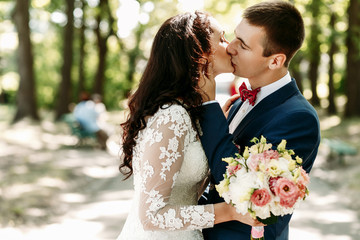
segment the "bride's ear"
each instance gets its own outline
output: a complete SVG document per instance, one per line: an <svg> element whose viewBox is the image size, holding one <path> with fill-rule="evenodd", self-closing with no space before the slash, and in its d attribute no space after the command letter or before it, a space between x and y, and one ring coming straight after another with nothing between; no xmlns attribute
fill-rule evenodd
<svg viewBox="0 0 360 240"><path fill-rule="evenodd" d="M280 54L275 54L270 56L269 63L269 68L272 69L277 69L283 67L286 60L286 55L282 53L278 53Z"/></svg>
<svg viewBox="0 0 360 240"><path fill-rule="evenodd" d="M204 56L198 60L198 64L199 63L202 65L200 66L201 68L200 70L202 74L205 74L205 70L206 72L209 71L210 65L211 63L209 57L205 56Z"/></svg>
<svg viewBox="0 0 360 240"><path fill-rule="evenodd" d="M200 60L199 58L199 63L205 65L207 62L207 58L201 58Z"/></svg>

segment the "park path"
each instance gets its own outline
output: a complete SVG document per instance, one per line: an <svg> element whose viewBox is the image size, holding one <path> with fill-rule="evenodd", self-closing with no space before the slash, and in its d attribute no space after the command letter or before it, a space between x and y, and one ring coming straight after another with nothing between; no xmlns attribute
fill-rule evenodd
<svg viewBox="0 0 360 240"><path fill-rule="evenodd" d="M8 227L0 229L0 240L20 240L65 239L70 240L74 239L99 240L115 239L121 230L131 205L131 198L133 193L131 180L122 181L121 176L117 171L117 157L96 149L57 150L54 164L58 167L70 167L75 171L79 171L91 178L77 192L65 190L59 194L59 204L67 209L64 214L53 219L50 223L34 227L20 227L16 228ZM310 196L296 211L291 222L290 235L290 240L310 239L333 240L355 240L360 239L360 223L355 211L348 208L336 190L332 189L331 185L322 179L324 172L320 167L315 164L311 177Z"/></svg>
<svg viewBox="0 0 360 240"><path fill-rule="evenodd" d="M316 164L311 172L310 195L302 204L299 209L296 209L292 218L290 226L290 239L293 240L313 239L324 240L360 240L360 223L358 213L347 206L347 203L338 191L332 187L332 184L326 181L323 176L327 174L321 167Z"/></svg>
<svg viewBox="0 0 360 240"><path fill-rule="evenodd" d="M26 213L33 218L25 224L15 225L0 225L0 240L55 240L59 239L76 240L80 239L89 240L106 240L115 239L121 230L129 210L133 193L132 186L132 179L122 182L122 177L117 168L118 164L118 146L115 141L110 141L108 152L90 147L75 148L71 146L58 147L69 140L67 136L53 133L49 131L40 133L38 127L24 129L22 125L13 127L8 130L0 125L0 170L0 177L6 177L9 172L15 172L19 178L23 176L28 176L29 169L37 169L46 166L45 170L50 171L50 175L44 173L31 187L27 184L18 184L6 190L4 187L0 188L0 197L16 200L28 191L42 190L43 191L51 191L49 195L40 191L38 200L48 199L49 208L45 213L38 209L28 209ZM329 181L329 175L338 173L334 170L329 171L323 166L326 162L321 150L311 173L310 196L296 211L293 216L290 227L290 240L306 239L329 240L360 240L360 222L356 211L349 208L343 192ZM60 171L71 177L66 180L52 176L56 171ZM35 224L35 220L45 215L50 215L45 222ZM43 126L41 131L51 126ZM339 171L347 171L340 168ZM28 201L24 197L22 201Z"/></svg>

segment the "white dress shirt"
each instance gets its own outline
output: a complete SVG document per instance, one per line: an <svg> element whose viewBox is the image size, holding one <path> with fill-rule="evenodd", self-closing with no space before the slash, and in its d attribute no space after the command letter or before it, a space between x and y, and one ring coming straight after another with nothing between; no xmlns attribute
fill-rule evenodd
<svg viewBox="0 0 360 240"><path fill-rule="evenodd" d="M291 82L291 77L288 71L287 74L282 78L270 84L260 88L260 91L258 92L256 100L254 106L250 105L248 100L245 101L241 106L229 125L229 132L232 134L241 122L245 117L258 103L269 95L276 91L287 84Z"/></svg>

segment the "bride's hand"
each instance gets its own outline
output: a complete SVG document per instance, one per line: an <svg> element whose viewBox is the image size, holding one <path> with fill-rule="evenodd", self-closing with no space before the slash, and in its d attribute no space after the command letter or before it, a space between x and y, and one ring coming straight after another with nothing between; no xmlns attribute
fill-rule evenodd
<svg viewBox="0 0 360 240"><path fill-rule="evenodd" d="M227 118L230 110L233 104L240 96L239 94L236 94L232 96L227 100L222 108L222 110L226 118Z"/></svg>
<svg viewBox="0 0 360 240"><path fill-rule="evenodd" d="M248 213L244 215L237 213L235 207L224 202L220 202L222 203L218 203L214 204L215 221L214 224L218 224L223 222L232 221L239 221L245 224L252 226L266 226L262 223L261 223L257 220L252 218L249 213Z"/></svg>
<svg viewBox="0 0 360 240"><path fill-rule="evenodd" d="M250 215L249 213L248 213L244 215L235 212L235 214L234 216L235 220L239 221L245 224L252 226L266 226L266 225L260 222L256 219L253 219Z"/></svg>

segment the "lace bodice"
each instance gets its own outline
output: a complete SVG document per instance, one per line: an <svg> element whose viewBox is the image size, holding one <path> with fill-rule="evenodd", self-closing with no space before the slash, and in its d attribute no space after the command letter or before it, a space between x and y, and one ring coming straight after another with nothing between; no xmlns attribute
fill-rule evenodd
<svg viewBox="0 0 360 240"><path fill-rule="evenodd" d="M208 171L207 161L200 142L191 123L190 117L185 109L179 105L170 105L159 109L156 114L147 120L147 127L139 132L133 154L134 187L135 191L133 206L119 239L202 239L201 233L197 231L188 231L212 227L214 223L214 214L213 205L197 205L199 190L207 175ZM179 232L173 230L184 230Z"/></svg>

